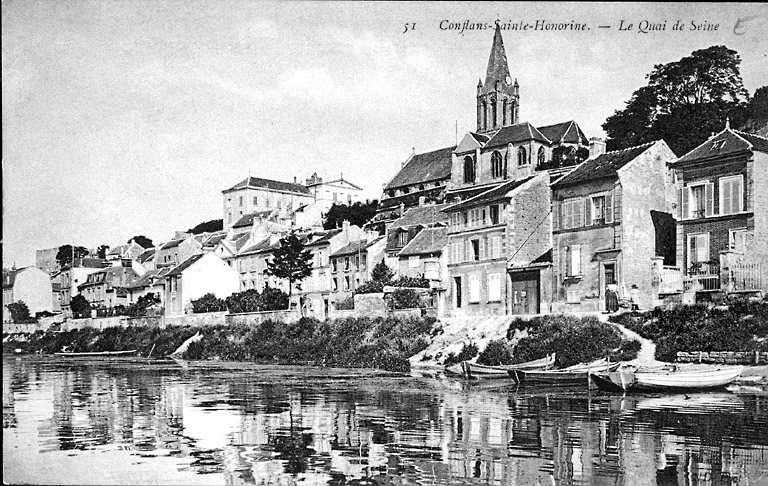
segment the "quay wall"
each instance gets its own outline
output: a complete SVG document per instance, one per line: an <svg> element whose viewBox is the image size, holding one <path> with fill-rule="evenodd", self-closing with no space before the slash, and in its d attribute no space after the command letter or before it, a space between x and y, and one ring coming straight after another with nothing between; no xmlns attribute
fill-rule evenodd
<svg viewBox="0 0 768 486"><path fill-rule="evenodd" d="M676 362L685 363L729 364L759 365L762 364L768 364L768 352L762 352L752 351L744 352L722 351L714 351L704 352L700 351L686 352L677 352Z"/></svg>

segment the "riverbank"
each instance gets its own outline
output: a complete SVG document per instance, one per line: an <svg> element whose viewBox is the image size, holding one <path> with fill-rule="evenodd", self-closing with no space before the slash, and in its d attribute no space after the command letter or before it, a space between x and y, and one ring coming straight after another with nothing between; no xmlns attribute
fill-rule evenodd
<svg viewBox="0 0 768 486"><path fill-rule="evenodd" d="M321 321L311 318L303 318L295 322L264 321L259 325L216 325L203 328L183 327L169 327L163 328L143 326L106 328L102 330L87 328L61 332L51 331L40 331L30 334L3 335L3 353L52 354L64 350L72 352L94 352L136 349L138 356L164 357L174 353L182 343L199 332L203 339L191 343L180 357L192 360L244 361L265 364L312 364L321 366L378 368L389 371L406 371L410 369L408 358L427 347L435 322L434 318L352 318Z"/></svg>

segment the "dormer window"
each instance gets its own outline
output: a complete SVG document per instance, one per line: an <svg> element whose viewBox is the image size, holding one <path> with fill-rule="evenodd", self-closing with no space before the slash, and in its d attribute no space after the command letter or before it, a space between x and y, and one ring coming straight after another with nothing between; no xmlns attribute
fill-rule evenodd
<svg viewBox="0 0 768 486"><path fill-rule="evenodd" d="M398 244L404 246L407 242L407 237L408 235L406 231L400 231L398 235Z"/></svg>

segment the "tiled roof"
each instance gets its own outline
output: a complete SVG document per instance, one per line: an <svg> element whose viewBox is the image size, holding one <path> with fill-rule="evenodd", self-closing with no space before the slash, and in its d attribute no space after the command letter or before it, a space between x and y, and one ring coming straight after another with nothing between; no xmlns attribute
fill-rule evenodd
<svg viewBox="0 0 768 486"><path fill-rule="evenodd" d="M414 207L407 210L403 216L391 223L390 229L393 229L418 225L431 226L438 223L443 223L447 224L449 220L448 215L440 211L449 205L441 204L439 205L429 205Z"/></svg>
<svg viewBox="0 0 768 486"><path fill-rule="evenodd" d="M242 249L242 251L238 252L238 255L245 255L253 253L258 253L266 250L270 248L271 244L270 243L270 239L271 238L267 237L259 241L254 244L249 246Z"/></svg>
<svg viewBox="0 0 768 486"><path fill-rule="evenodd" d="M586 136L575 121L571 120L566 122L541 127L537 127L541 133L550 140L555 143L577 143L587 145L589 142Z"/></svg>
<svg viewBox="0 0 768 486"><path fill-rule="evenodd" d="M447 213L454 211L461 210L495 201L505 197L507 193L527 182L537 176L529 176L525 178L514 180L501 184L501 185L474 196L463 201L452 205L448 205L443 211Z"/></svg>
<svg viewBox="0 0 768 486"><path fill-rule="evenodd" d="M155 253L155 248L150 248L145 250L139 255L138 259L139 263L144 263L153 258Z"/></svg>
<svg viewBox="0 0 768 486"><path fill-rule="evenodd" d="M234 228L238 228L252 225L255 218L267 219L273 214L273 210L267 210L265 211L259 211L246 214L241 217L237 220L233 226Z"/></svg>
<svg viewBox="0 0 768 486"><path fill-rule="evenodd" d="M483 145L489 141L490 137L485 135L472 132L468 132L479 144Z"/></svg>
<svg viewBox="0 0 768 486"><path fill-rule="evenodd" d="M324 234L323 234L317 239L306 244L306 246L311 246L328 243L330 239L342 232L342 229L334 229L328 231Z"/></svg>
<svg viewBox="0 0 768 486"><path fill-rule="evenodd" d="M192 256L185 260L168 272L166 276L179 276L184 271L207 254L203 253L201 254L196 254Z"/></svg>
<svg viewBox="0 0 768 486"><path fill-rule="evenodd" d="M255 188L266 189L274 191L292 193L302 195L311 196L311 192L303 185L253 177L249 177L229 189L222 191L224 193L245 188Z"/></svg>
<svg viewBox="0 0 768 486"><path fill-rule="evenodd" d="M359 251L363 251L375 244L384 238L384 236L381 236L369 242L368 240L360 240L351 242L346 245L329 256L336 257L350 255L358 253Z"/></svg>
<svg viewBox="0 0 768 486"><path fill-rule="evenodd" d="M622 150L604 153L597 157L584 161L571 172L554 183L552 187L559 187L584 182L616 175L618 170L635 159L657 142L653 141L639 146L627 148Z"/></svg>
<svg viewBox="0 0 768 486"><path fill-rule="evenodd" d="M491 139L485 146L488 147L502 146L511 143L533 140L548 144L553 143L534 126L527 122L523 122L514 125L502 127Z"/></svg>
<svg viewBox="0 0 768 486"><path fill-rule="evenodd" d="M129 247L129 245L125 244L127 245L120 245L113 248L106 254L108 255L122 255Z"/></svg>
<svg viewBox="0 0 768 486"><path fill-rule="evenodd" d="M164 276L171 268L164 268L150 271L146 273L138 279L132 283L126 286L126 288L144 288L153 285L154 281Z"/></svg>
<svg viewBox="0 0 768 486"><path fill-rule="evenodd" d="M452 154L456 146L445 148L425 153L414 155L389 183L385 186L385 190L402 186L417 184L424 182L450 178L452 165Z"/></svg>
<svg viewBox="0 0 768 486"><path fill-rule="evenodd" d="M219 232L208 235L207 239L203 242L203 246L208 247L214 247L227 236L227 232Z"/></svg>
<svg viewBox="0 0 768 486"><path fill-rule="evenodd" d="M731 154L748 151L752 149L764 152L768 152L768 139L752 134L737 131L727 128L716 135L673 162L675 164L697 160L708 159Z"/></svg>
<svg viewBox="0 0 768 486"><path fill-rule="evenodd" d="M442 251L448 243L447 232L447 227L437 227L433 228L427 228L420 232L397 254L402 257L413 255L429 254Z"/></svg>
<svg viewBox="0 0 768 486"><path fill-rule="evenodd" d="M161 246L161 250L169 249L177 247L185 240L183 239L176 239L168 242Z"/></svg>

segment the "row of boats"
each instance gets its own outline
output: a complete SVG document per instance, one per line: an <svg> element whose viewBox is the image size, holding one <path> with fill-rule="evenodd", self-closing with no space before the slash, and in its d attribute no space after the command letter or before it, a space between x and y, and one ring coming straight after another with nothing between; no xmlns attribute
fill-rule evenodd
<svg viewBox="0 0 768 486"><path fill-rule="evenodd" d="M519 385L572 385L585 384L605 391L624 392L628 391L661 390L677 391L682 390L700 390L724 387L738 379L743 371L744 366L681 365L663 363L656 366L641 366L626 362L611 362L605 358L588 363L582 363L561 369L554 369L556 355L554 353L541 359L513 365L490 366L464 361L446 368L446 374L461 376L468 379L511 379Z"/></svg>

